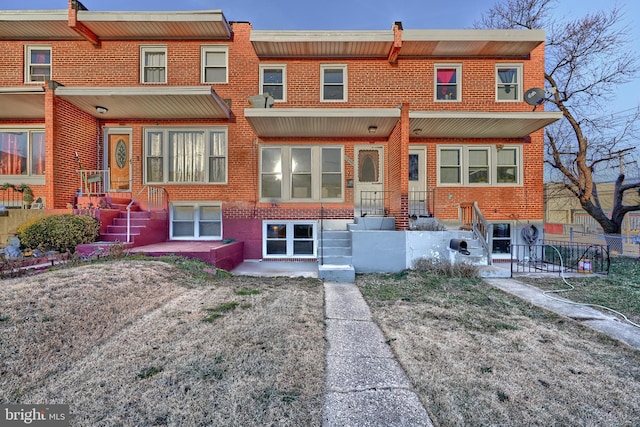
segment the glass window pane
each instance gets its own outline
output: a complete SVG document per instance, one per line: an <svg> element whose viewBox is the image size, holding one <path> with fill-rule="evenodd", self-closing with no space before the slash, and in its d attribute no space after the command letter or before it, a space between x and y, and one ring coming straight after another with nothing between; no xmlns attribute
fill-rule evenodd
<svg viewBox="0 0 640 427"><path fill-rule="evenodd" d="M284 97L284 90L282 86L265 85L263 88L263 92L268 94L272 96L275 100L282 100Z"/></svg>
<svg viewBox="0 0 640 427"><path fill-rule="evenodd" d="M262 198L281 198L281 192L282 174L271 174L267 175L263 174L261 182L262 184Z"/></svg>
<svg viewBox="0 0 640 427"><path fill-rule="evenodd" d="M209 163L209 182L225 182L226 175L225 166L225 158L210 158Z"/></svg>
<svg viewBox="0 0 640 427"><path fill-rule="evenodd" d="M45 171L46 152L45 143L45 134L42 132L31 132L31 162L32 168L31 173L35 175L44 175Z"/></svg>
<svg viewBox="0 0 640 427"><path fill-rule="evenodd" d="M292 173L305 173L311 172L311 149L307 148L291 148L291 163Z"/></svg>
<svg viewBox="0 0 640 427"><path fill-rule="evenodd" d="M283 84L283 69L263 69L263 80L264 84Z"/></svg>
<svg viewBox="0 0 640 427"><path fill-rule="evenodd" d="M293 255L313 255L314 251L314 242L312 241L294 241L293 244L293 251L294 251Z"/></svg>
<svg viewBox="0 0 640 427"><path fill-rule="evenodd" d="M312 179L310 174L297 174L292 176L292 198L311 198L311 183Z"/></svg>
<svg viewBox="0 0 640 427"><path fill-rule="evenodd" d="M444 165L459 165L460 163L460 151L458 150L441 150L440 152L441 164Z"/></svg>
<svg viewBox="0 0 640 427"><path fill-rule="evenodd" d="M192 206L173 206L173 221L194 221L194 210Z"/></svg>
<svg viewBox="0 0 640 427"><path fill-rule="evenodd" d="M48 49L32 49L30 52L30 60L32 64L51 64L51 57L50 59L51 51Z"/></svg>
<svg viewBox="0 0 640 427"><path fill-rule="evenodd" d="M329 100L339 100L343 99L343 87L341 86L325 86L323 91L324 95L324 99Z"/></svg>
<svg viewBox="0 0 640 427"><path fill-rule="evenodd" d="M500 165L515 165L516 163L516 150L514 149L503 149L497 151L498 163Z"/></svg>
<svg viewBox="0 0 640 427"><path fill-rule="evenodd" d="M517 183L517 171L516 167L497 167L497 183Z"/></svg>
<svg viewBox="0 0 640 427"><path fill-rule="evenodd" d="M207 67L219 67L226 68L226 52L214 52L210 51L205 53L205 63Z"/></svg>
<svg viewBox="0 0 640 427"><path fill-rule="evenodd" d="M286 238L286 224L276 224L272 223L270 224L265 224L266 230L266 234L268 239L281 238Z"/></svg>
<svg viewBox="0 0 640 427"><path fill-rule="evenodd" d="M322 148L322 172L341 172L341 150L337 148Z"/></svg>
<svg viewBox="0 0 640 427"><path fill-rule="evenodd" d="M173 222L173 237L194 237L194 222Z"/></svg>
<svg viewBox="0 0 640 427"><path fill-rule="evenodd" d="M322 198L341 198L342 196L341 190L342 190L342 174L322 174Z"/></svg>
<svg viewBox="0 0 640 427"><path fill-rule="evenodd" d="M278 148L262 148L262 173L282 173L281 164L281 150Z"/></svg>
<svg viewBox="0 0 640 427"><path fill-rule="evenodd" d="M343 70L341 69L325 69L324 72L324 83L327 84L342 84L343 82Z"/></svg>
<svg viewBox="0 0 640 427"><path fill-rule="evenodd" d="M147 182L163 182L163 169L162 158L156 158L147 158Z"/></svg>
<svg viewBox="0 0 640 427"><path fill-rule="evenodd" d="M488 183L488 167L469 167L469 183Z"/></svg>
<svg viewBox="0 0 640 427"><path fill-rule="evenodd" d="M469 164L473 166L477 166L481 165L483 166L488 165L488 150L469 150Z"/></svg>
<svg viewBox="0 0 640 427"><path fill-rule="evenodd" d="M410 154L409 157L409 181L418 181L419 179L419 155L415 154Z"/></svg>
<svg viewBox="0 0 640 427"><path fill-rule="evenodd" d="M287 242L280 240L269 240L266 244L266 251L268 255L286 255Z"/></svg>
<svg viewBox="0 0 640 427"><path fill-rule="evenodd" d="M221 237L221 222L201 222L199 225L199 237Z"/></svg>
<svg viewBox="0 0 640 427"><path fill-rule="evenodd" d="M157 157L162 156L162 133L158 132L149 132L148 137L147 154L150 156L155 156Z"/></svg>
<svg viewBox="0 0 640 427"><path fill-rule="evenodd" d="M221 220L221 206L202 206L198 209L200 209L200 220Z"/></svg>
<svg viewBox="0 0 640 427"><path fill-rule="evenodd" d="M0 175L20 175L27 174L28 132L0 132Z"/></svg>
<svg viewBox="0 0 640 427"><path fill-rule="evenodd" d="M198 132L176 131L169 133L169 181L174 182L200 182L204 181L205 161L205 143L204 132Z"/></svg>
<svg viewBox="0 0 640 427"><path fill-rule="evenodd" d="M215 83L226 82L226 68L218 68L207 67L205 70L205 82Z"/></svg>
<svg viewBox="0 0 640 427"><path fill-rule="evenodd" d="M314 228L313 224L294 224L294 239L309 239L313 238L313 228Z"/></svg>
<svg viewBox="0 0 640 427"><path fill-rule="evenodd" d="M442 167L440 171L440 179L442 183L460 183L460 171L458 167Z"/></svg>
<svg viewBox="0 0 640 427"><path fill-rule="evenodd" d="M210 140L210 155L215 156L226 156L225 139L225 134L222 132L212 132Z"/></svg>

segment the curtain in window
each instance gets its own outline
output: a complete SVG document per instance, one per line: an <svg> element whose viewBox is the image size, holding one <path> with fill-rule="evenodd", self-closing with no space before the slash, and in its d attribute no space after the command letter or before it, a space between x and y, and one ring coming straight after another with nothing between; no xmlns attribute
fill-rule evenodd
<svg viewBox="0 0 640 427"><path fill-rule="evenodd" d="M209 182L224 182L226 175L225 165L226 153L225 134L220 132L215 132L211 134L211 137L209 175Z"/></svg>
<svg viewBox="0 0 640 427"><path fill-rule="evenodd" d="M145 82L164 82L165 62L165 52L147 52L145 55Z"/></svg>
<svg viewBox="0 0 640 427"><path fill-rule="evenodd" d="M510 83L516 83L517 71L516 69L498 69L498 75L500 80L502 84L505 84L504 89L506 93L509 93L511 89Z"/></svg>
<svg viewBox="0 0 640 427"><path fill-rule="evenodd" d="M205 141L203 132L170 132L169 137L169 181L174 182L200 182L204 181L205 162Z"/></svg>
<svg viewBox="0 0 640 427"><path fill-rule="evenodd" d="M31 173L34 175L44 175L45 171L45 134L40 132L31 134L32 141L31 142L31 151L32 149L31 158L32 169Z"/></svg>
<svg viewBox="0 0 640 427"><path fill-rule="evenodd" d="M456 70L454 69L437 69L437 80L438 86L441 86L442 95L446 95L449 89L448 85L457 83L455 78Z"/></svg>
<svg viewBox="0 0 640 427"><path fill-rule="evenodd" d="M0 132L0 175L22 175L27 173L27 132Z"/></svg>

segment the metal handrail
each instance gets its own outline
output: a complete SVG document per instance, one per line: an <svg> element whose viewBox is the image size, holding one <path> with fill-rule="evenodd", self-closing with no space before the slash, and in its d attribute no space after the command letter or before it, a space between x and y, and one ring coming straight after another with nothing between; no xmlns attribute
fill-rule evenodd
<svg viewBox="0 0 640 427"><path fill-rule="evenodd" d="M486 220L478 207L476 202L471 203L461 203L461 213L463 226L471 228L475 236L479 238L480 242L487 254L487 259L488 265L492 265L492 255L493 225Z"/></svg>
<svg viewBox="0 0 640 427"><path fill-rule="evenodd" d="M126 242L129 243L131 238L131 208L146 189L147 192L147 211L150 212L154 210L164 210L168 205L168 193L164 187L156 187L144 185L140 191L131 200L126 208L127 214L127 225Z"/></svg>
<svg viewBox="0 0 640 427"><path fill-rule="evenodd" d="M109 181L109 169L91 170L84 169L76 171L80 174L80 189L84 196L101 196L105 194L106 185Z"/></svg>

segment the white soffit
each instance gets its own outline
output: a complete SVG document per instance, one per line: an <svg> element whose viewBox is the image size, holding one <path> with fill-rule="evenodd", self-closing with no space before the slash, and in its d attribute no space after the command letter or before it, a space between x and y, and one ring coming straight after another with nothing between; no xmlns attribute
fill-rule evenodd
<svg viewBox="0 0 640 427"><path fill-rule="evenodd" d="M44 102L44 88L41 86L31 86L27 87L8 87L0 88L0 119L40 119L44 120L45 113Z"/></svg>

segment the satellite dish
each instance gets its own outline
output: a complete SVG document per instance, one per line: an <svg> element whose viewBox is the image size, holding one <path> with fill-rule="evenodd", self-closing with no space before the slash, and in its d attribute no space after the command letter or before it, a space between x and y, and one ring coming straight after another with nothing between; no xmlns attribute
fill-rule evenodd
<svg viewBox="0 0 640 427"><path fill-rule="evenodd" d="M531 88L525 92L524 96L524 100L530 105L535 106L540 105L544 101L545 91L540 88Z"/></svg>

